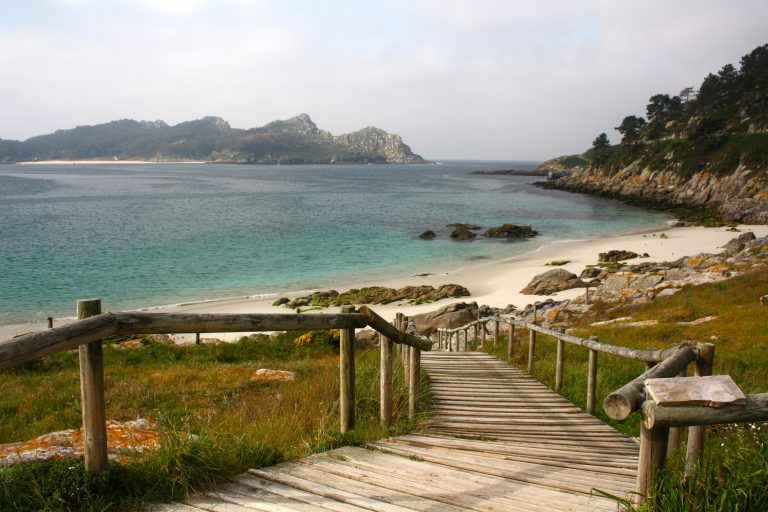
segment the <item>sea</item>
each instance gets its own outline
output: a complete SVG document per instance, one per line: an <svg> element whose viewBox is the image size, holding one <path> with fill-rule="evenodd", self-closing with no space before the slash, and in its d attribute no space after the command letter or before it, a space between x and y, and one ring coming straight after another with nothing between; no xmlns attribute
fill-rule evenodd
<svg viewBox="0 0 768 512"><path fill-rule="evenodd" d="M472 174L479 170L532 169L536 162L506 161L448 161L422 165L305 165L255 166L220 164L110 164L0 165L0 326L72 316L77 298L101 297L104 309L114 311L234 297L275 296L288 291L336 288L355 282L374 282L397 276L445 272L485 260L510 258L556 240L577 240L662 227L671 219L665 214L630 206L621 202L531 186L539 177ZM523 241L478 239L461 243L450 239L448 224L459 222L487 227L510 223L532 226L541 236ZM429 228L439 235L433 240L420 240L418 235Z"/></svg>

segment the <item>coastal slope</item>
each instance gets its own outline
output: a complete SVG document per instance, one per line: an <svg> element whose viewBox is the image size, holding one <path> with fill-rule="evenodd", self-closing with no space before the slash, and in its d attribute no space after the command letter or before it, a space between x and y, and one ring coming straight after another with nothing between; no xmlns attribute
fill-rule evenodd
<svg viewBox="0 0 768 512"><path fill-rule="evenodd" d="M374 127L367 127L351 133L337 136L319 128L306 113L289 119L274 121L260 127L248 129L233 129L228 122L218 117L207 117L171 126L162 121L137 121L128 119L58 131L21 141L0 140L0 163L58 160L87 160L196 161L226 163L263 164L388 163L408 164L426 163L422 157L413 153L400 136Z"/></svg>
<svg viewBox="0 0 768 512"><path fill-rule="evenodd" d="M583 154L557 158L541 163L540 169L556 173L557 177L548 183L550 187L632 200L647 205L706 207L722 219L764 224L768 222L768 47L764 44L743 57L738 69L729 63L716 74L709 74L696 92L693 87L686 88L677 95L657 94L651 97L646 108L646 118L633 115L626 116L616 129L623 135L620 144L611 145L604 133L598 136L590 149Z"/></svg>

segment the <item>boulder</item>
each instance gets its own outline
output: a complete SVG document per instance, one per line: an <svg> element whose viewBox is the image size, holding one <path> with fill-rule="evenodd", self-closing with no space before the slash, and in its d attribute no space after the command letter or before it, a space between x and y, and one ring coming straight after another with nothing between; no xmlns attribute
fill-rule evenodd
<svg viewBox="0 0 768 512"><path fill-rule="evenodd" d="M583 270L580 275L580 279L603 279L607 274L606 270L602 269L598 267L588 267Z"/></svg>
<svg viewBox="0 0 768 512"><path fill-rule="evenodd" d="M539 233L531 228L531 226L521 226L513 224L502 224L504 225L490 228L483 233L483 237L496 238L518 239L534 237L539 234Z"/></svg>
<svg viewBox="0 0 768 512"><path fill-rule="evenodd" d="M433 239L437 236L436 235L434 231L428 229L419 235L418 238L427 240L429 239Z"/></svg>
<svg viewBox="0 0 768 512"><path fill-rule="evenodd" d="M262 369L264 368L258 370L251 376L250 381L255 382L289 382L295 380L295 373L291 371L283 370Z"/></svg>
<svg viewBox="0 0 768 512"><path fill-rule="evenodd" d="M479 318L479 309L477 304L473 302L471 303L457 303L448 305L434 311L412 316L410 318L414 323L417 330L423 334L428 335L440 328L447 329L453 329L464 325Z"/></svg>
<svg viewBox="0 0 768 512"><path fill-rule="evenodd" d="M532 280L520 293L538 295L546 295L573 288L582 287L586 284L574 274L562 268L550 270L544 273L535 276Z"/></svg>
<svg viewBox="0 0 768 512"><path fill-rule="evenodd" d="M747 247L748 243L756 239L755 234L751 231L744 233L737 237L730 240L724 247L724 252L728 255L734 255L740 252Z"/></svg>
<svg viewBox="0 0 768 512"><path fill-rule="evenodd" d="M482 229L482 227L478 225L473 224L457 223L451 223L453 224L448 224L447 227L453 229L458 229L460 228L474 231Z"/></svg>
<svg viewBox="0 0 768 512"><path fill-rule="evenodd" d="M638 254L632 251L620 250L611 250L605 253L599 253L598 258L598 262L603 263L615 263L621 261L637 258Z"/></svg>

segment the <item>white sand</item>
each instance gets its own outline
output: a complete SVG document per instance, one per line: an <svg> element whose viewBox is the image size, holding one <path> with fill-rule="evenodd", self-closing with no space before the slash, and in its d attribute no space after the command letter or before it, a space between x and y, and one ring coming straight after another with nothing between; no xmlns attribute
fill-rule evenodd
<svg viewBox="0 0 768 512"><path fill-rule="evenodd" d="M615 249L635 251L639 254L648 253L650 257L628 261L634 263L646 261L669 261L701 253L719 253L723 245L740 234L721 228L685 227L590 240L553 242L529 253L504 260L481 263L446 273L438 273L440 269L435 269L436 275L421 277L397 277L390 280L358 284L337 290L342 291L349 288L376 285L395 287L423 284L437 286L449 283L456 283L469 289L473 296L456 299L447 299L436 303L417 305L396 305L374 306L375 311L386 318L392 318L397 311L411 315L433 310L454 302L471 301L495 307L504 307L511 304L520 308L546 297L525 295L518 293L534 276L551 269L546 263L556 260L571 260L562 267L578 275L588 265L597 263L598 253ZM207 313L292 313L290 309L272 306L275 297L265 298L239 298L188 304L152 310L159 312ZM22 333L43 329L46 325L36 324L0 326L0 340ZM742 232L751 230L759 237L768 235L768 225L738 226ZM202 336L231 340L237 339L245 333L207 333ZM573 298L584 293L582 289L572 289L553 295L555 299ZM189 341L193 335L179 335L178 341ZM339 308L329 308L324 312L336 312ZM302 294L284 294L289 297ZM55 326L65 322L57 320ZM668 238L660 237L663 232Z"/></svg>

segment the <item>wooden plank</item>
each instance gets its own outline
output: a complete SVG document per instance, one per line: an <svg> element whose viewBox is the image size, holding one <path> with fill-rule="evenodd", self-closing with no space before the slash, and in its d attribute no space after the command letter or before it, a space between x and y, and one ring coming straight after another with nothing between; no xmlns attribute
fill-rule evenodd
<svg viewBox="0 0 768 512"><path fill-rule="evenodd" d="M691 377L657 378L645 380L645 388L648 395L658 406L665 407L697 405L711 407L721 407L725 405L732 405L743 404L747 401L745 395L729 375L719 375L715 376Z"/></svg>
<svg viewBox="0 0 768 512"><path fill-rule="evenodd" d="M293 487L257 477L248 473L237 476L236 482L251 488L271 493L284 498L307 504L319 510L330 510L336 512L358 512L368 509L341 502L331 498L304 491Z"/></svg>

